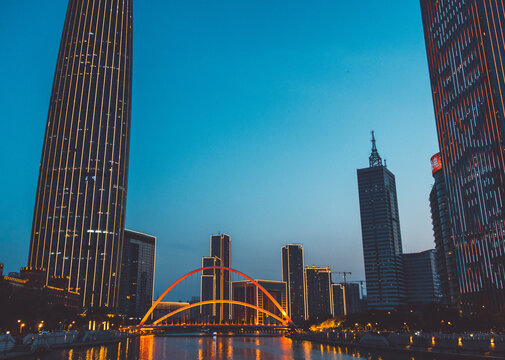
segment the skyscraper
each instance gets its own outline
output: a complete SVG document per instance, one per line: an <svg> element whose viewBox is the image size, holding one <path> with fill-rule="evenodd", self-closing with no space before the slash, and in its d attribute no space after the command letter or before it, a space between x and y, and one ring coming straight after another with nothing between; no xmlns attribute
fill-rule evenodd
<svg viewBox="0 0 505 360"><path fill-rule="evenodd" d="M505 199L505 89L504 47L503 42L505 35L505 10L503 1L487 0L443 1L437 0L421 0L421 8L440 152L445 180L459 282L460 302L464 305L488 306L497 309L505 304L505 213L503 203Z"/></svg>
<svg viewBox="0 0 505 360"><path fill-rule="evenodd" d="M216 300L219 292L217 286L218 274L220 274L219 269L207 269L202 271L201 278L200 300L203 301ZM208 304L200 307L200 312L202 316L205 321L215 321L217 313L217 308L216 304ZM202 257L202 268L209 267L221 266L221 261L218 257L214 257Z"/></svg>
<svg viewBox="0 0 505 360"><path fill-rule="evenodd" d="M120 281L120 294L118 312L126 315L129 317L143 317L152 304L154 291L155 254L156 250L156 237L149 235L125 229L124 233L123 250Z"/></svg>
<svg viewBox="0 0 505 360"><path fill-rule="evenodd" d="M114 309L118 300L119 278L126 200L129 150L132 66L132 0L69 0L56 66L43 145L34 211L28 263L30 267L47 269L46 283L51 276L69 276L69 289L80 292L85 307L105 307Z"/></svg>
<svg viewBox="0 0 505 360"><path fill-rule="evenodd" d="M293 322L298 323L306 319L306 306L305 289L304 264L303 249L302 245L296 244L290 244L282 247L282 279L287 285L287 294L288 314L293 321Z"/></svg>
<svg viewBox="0 0 505 360"><path fill-rule="evenodd" d="M385 310L395 309L404 303L405 294L402 257L402 247L396 189L395 176L382 164L382 160L378 153L375 142L374 134L372 131L372 150L369 160L369 167L357 170L363 247L368 307Z"/></svg>
<svg viewBox="0 0 505 360"><path fill-rule="evenodd" d="M231 246L231 239L229 235L225 234L219 234L215 235L211 235L211 257L219 258L221 266L230 268ZM225 300L231 300L231 289L230 272L225 270L216 269L216 299ZM216 308L216 319L220 322L227 322L230 318L230 308L229 304L219 304Z"/></svg>
<svg viewBox="0 0 505 360"><path fill-rule="evenodd" d="M403 254L404 264L404 269L406 289L406 301L410 304L421 304L440 303L442 296L440 289L440 282L435 260L435 250L432 249L416 253L409 253Z"/></svg>
<svg viewBox="0 0 505 360"><path fill-rule="evenodd" d="M340 315L346 315L358 313L364 310L362 304L362 300L360 296L360 292L359 285L355 283L339 283L332 285L333 298L334 308L333 312L335 316Z"/></svg>
<svg viewBox="0 0 505 360"><path fill-rule="evenodd" d="M440 280L440 285L443 303L455 305L457 301L459 291L456 264L456 257L454 249L454 244L451 232L451 228L444 174L442 168L440 152L431 157L432 172L435 182L430 193L430 204L435 244L435 251L436 263Z"/></svg>
<svg viewBox="0 0 505 360"><path fill-rule="evenodd" d="M313 322L317 322L328 319L333 316L334 305L333 302L333 291L331 277L331 271L329 267L323 267L317 268L313 266L311 267L306 267L304 272L305 278L305 290L307 302L307 319Z"/></svg>

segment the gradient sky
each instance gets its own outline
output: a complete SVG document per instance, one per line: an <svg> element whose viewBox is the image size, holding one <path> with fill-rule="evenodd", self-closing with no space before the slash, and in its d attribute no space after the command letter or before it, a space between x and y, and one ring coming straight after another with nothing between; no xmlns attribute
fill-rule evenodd
<svg viewBox="0 0 505 360"><path fill-rule="evenodd" d="M330 265L333 271L352 271L351 280L364 279L356 168L369 166L370 130L375 129L379 153L388 160L388 167L396 176L404 252L419 251L434 247L428 198L432 180L429 158L438 148L419 4L418 0L320 1L261 1L257 0L203 1L134 0L133 98L126 228L157 235L156 294L181 275L200 266L202 255L208 255L210 233L225 232L232 236L232 266L257 279L281 279L281 246L288 243L303 243L306 264ZM0 146L2 175L0 179L0 261L5 263L7 273L26 265L38 172L50 94L67 1L0 0L0 67L2 75L0 89ZM333 281L341 281L341 276L334 274Z"/></svg>

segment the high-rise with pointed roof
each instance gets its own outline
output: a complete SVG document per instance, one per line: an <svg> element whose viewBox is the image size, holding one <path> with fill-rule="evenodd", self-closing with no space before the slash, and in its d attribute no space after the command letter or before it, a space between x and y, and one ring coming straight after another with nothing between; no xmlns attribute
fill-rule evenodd
<svg viewBox="0 0 505 360"><path fill-rule="evenodd" d="M46 284L52 276L67 278L69 289L81 293L84 308L108 308L113 310L117 307L126 200L129 151L132 72L132 0L69 0L62 34L50 101L41 159L34 211L28 263L30 267L47 269Z"/></svg>
<svg viewBox="0 0 505 360"><path fill-rule="evenodd" d="M405 299L405 292L402 255L402 247L396 189L395 176L383 164L376 147L374 132L372 132L372 150L369 160L369 167L357 170L362 234L368 306L375 309L392 310L403 304Z"/></svg>

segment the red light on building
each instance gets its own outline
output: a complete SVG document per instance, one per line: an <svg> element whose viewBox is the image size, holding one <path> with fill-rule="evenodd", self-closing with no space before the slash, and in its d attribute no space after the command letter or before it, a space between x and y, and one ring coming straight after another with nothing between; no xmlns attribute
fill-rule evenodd
<svg viewBox="0 0 505 360"><path fill-rule="evenodd" d="M434 174L438 171L442 169L442 165L440 153L434 154L431 158L432 174Z"/></svg>

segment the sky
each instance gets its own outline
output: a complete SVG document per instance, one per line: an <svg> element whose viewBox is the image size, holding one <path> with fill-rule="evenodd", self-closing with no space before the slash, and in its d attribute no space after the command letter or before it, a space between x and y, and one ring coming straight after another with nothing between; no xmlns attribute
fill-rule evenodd
<svg viewBox="0 0 505 360"><path fill-rule="evenodd" d="M254 278L281 280L281 246L290 243L303 243L306 265L330 266L333 271L351 271L348 280L364 280L364 273L356 169L368 166L371 130L375 131L378 149L396 178L404 253L434 248L428 195L433 182L429 160L438 147L419 3L415 0L316 1L250 0L210 1L134 0L133 88L129 176L126 221L127 228L157 236L155 291L157 295L183 274L201 266L201 257L209 254L210 234L223 232L232 236L232 266ZM26 265L41 152L50 94L67 1L0 0L0 72L0 146L2 175L0 179L0 259L8 273ZM333 281L342 281L341 275L333 274Z"/></svg>

